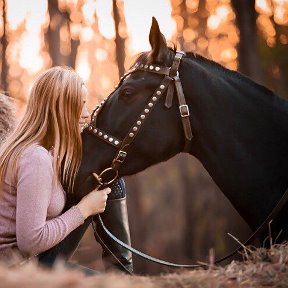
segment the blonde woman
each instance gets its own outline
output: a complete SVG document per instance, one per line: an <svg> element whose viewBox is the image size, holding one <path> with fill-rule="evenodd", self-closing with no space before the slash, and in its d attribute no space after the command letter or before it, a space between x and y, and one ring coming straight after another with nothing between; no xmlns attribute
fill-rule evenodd
<svg viewBox="0 0 288 288"><path fill-rule="evenodd" d="M72 190L74 182L81 160L82 145L80 131L89 116L86 106L87 91L80 77L72 69L63 67L54 67L40 75L32 87L25 115L17 127L9 136L0 148L0 258L9 259L12 250L17 252L25 258L33 256L46 251L60 242L70 233L82 224L90 216L104 211L110 188L91 192L87 195L76 205L62 213L67 196L60 183Z"/></svg>

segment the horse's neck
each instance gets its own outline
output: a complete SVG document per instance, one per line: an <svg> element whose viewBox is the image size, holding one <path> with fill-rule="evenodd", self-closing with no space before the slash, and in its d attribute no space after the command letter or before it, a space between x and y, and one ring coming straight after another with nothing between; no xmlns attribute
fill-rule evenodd
<svg viewBox="0 0 288 288"><path fill-rule="evenodd" d="M288 169L288 155L287 151L288 137L286 131L280 129L278 125L288 126L288 104L284 109L280 98L276 98L268 89L262 88L255 83L239 74L230 72L224 68L212 67L209 71L209 64L191 60L184 68L182 72L183 86L185 96L189 105L194 136L192 143L191 153L199 159L219 187L240 213L252 227L257 226L268 213L287 187L288 183L286 173ZM284 121L285 125L280 123Z"/></svg>

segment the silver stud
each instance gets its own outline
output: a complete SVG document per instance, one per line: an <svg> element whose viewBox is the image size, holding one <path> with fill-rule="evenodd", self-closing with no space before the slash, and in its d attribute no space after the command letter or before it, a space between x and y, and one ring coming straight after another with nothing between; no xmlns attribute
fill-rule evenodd
<svg viewBox="0 0 288 288"><path fill-rule="evenodd" d="M141 121L137 121L137 125L141 125Z"/></svg>
<svg viewBox="0 0 288 288"><path fill-rule="evenodd" d="M114 140L111 136L109 139L109 142L112 142Z"/></svg>
<svg viewBox="0 0 288 288"><path fill-rule="evenodd" d="M98 135L101 136L104 134L101 132L99 132Z"/></svg>
<svg viewBox="0 0 288 288"><path fill-rule="evenodd" d="M134 135L134 133L129 133L129 137L133 137Z"/></svg>
<svg viewBox="0 0 288 288"><path fill-rule="evenodd" d="M96 134L97 133L97 129L94 129L93 132L94 133Z"/></svg>
<svg viewBox="0 0 288 288"><path fill-rule="evenodd" d="M144 109L145 114L146 113L149 113L149 109Z"/></svg>
<svg viewBox="0 0 288 288"><path fill-rule="evenodd" d="M136 127L137 126L133 127L133 131L137 131L139 129Z"/></svg>
<svg viewBox="0 0 288 288"><path fill-rule="evenodd" d="M142 114L140 117L141 119L145 119L146 116Z"/></svg>
<svg viewBox="0 0 288 288"><path fill-rule="evenodd" d="M118 139L117 141L116 139L114 142L115 145L118 145L119 143Z"/></svg>
<svg viewBox="0 0 288 288"><path fill-rule="evenodd" d="M107 139L108 137L109 136L105 134L104 137L104 139Z"/></svg>
<svg viewBox="0 0 288 288"><path fill-rule="evenodd" d="M142 64L141 63L140 68L143 68L144 65Z"/></svg>
<svg viewBox="0 0 288 288"><path fill-rule="evenodd" d="M159 91L156 91L157 96L158 95L161 95L161 91L157 90Z"/></svg>
<svg viewBox="0 0 288 288"><path fill-rule="evenodd" d="M152 70L154 69L154 66L152 65L150 65L149 69Z"/></svg>
<svg viewBox="0 0 288 288"><path fill-rule="evenodd" d="M164 89L166 87L164 85L160 85L160 89Z"/></svg>
<svg viewBox="0 0 288 288"><path fill-rule="evenodd" d="M158 67L155 67L155 70L158 71L160 70L160 67L156 66Z"/></svg>
<svg viewBox="0 0 288 288"><path fill-rule="evenodd" d="M150 107L154 106L153 105L153 103L149 102L148 105Z"/></svg>
<svg viewBox="0 0 288 288"><path fill-rule="evenodd" d="M152 97L152 100L155 101L157 100L157 97L153 96L155 97Z"/></svg>
<svg viewBox="0 0 288 288"><path fill-rule="evenodd" d="M89 126L89 130L92 130L94 128L91 126Z"/></svg>
<svg viewBox="0 0 288 288"><path fill-rule="evenodd" d="M144 68L148 68L148 67L147 63L144 67Z"/></svg>

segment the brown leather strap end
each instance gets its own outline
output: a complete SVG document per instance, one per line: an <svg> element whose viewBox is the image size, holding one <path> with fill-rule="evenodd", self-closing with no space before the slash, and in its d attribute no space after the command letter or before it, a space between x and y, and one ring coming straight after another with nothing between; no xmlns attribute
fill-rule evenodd
<svg viewBox="0 0 288 288"><path fill-rule="evenodd" d="M193 136L191 128L190 123L189 117L184 117L186 118L182 118L183 125L184 129L185 136L187 140L191 141Z"/></svg>
<svg viewBox="0 0 288 288"><path fill-rule="evenodd" d="M171 108L172 104L173 104L174 88L174 82L171 82L168 87L167 92L166 98L165 101L165 107L170 108Z"/></svg>

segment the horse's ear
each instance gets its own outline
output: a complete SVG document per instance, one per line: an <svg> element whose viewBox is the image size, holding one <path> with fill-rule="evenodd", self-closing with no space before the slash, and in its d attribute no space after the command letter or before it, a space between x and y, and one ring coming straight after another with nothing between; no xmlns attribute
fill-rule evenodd
<svg viewBox="0 0 288 288"><path fill-rule="evenodd" d="M160 29L157 21L155 17L152 17L152 24L150 30L149 38L150 44L152 48L150 55L152 58L154 62L159 62L164 58L166 54L168 49L166 40L164 36L160 31Z"/></svg>

